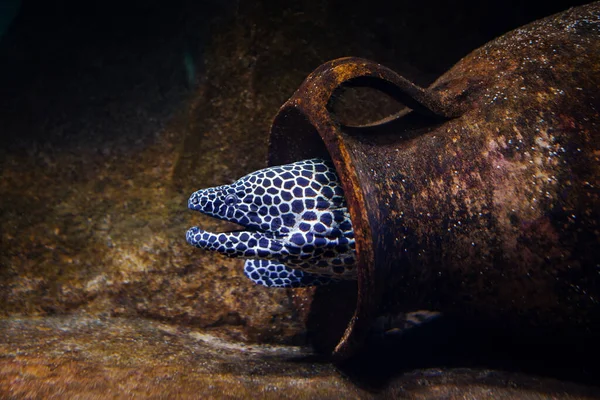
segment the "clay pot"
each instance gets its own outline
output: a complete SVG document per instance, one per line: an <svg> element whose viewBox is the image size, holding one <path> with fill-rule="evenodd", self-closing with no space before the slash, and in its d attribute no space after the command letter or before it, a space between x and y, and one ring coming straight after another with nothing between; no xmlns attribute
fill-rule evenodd
<svg viewBox="0 0 600 400"><path fill-rule="evenodd" d="M487 322L511 331L535 335L553 331L570 338L592 337L600 328L600 130L599 121L600 99L600 5L596 3L560 13L508 33L469 54L427 89L420 88L383 66L364 59L344 58L325 63L312 73L279 112L271 127L269 165L278 165L313 157L331 157L343 185L356 234L359 285L313 293L312 307L331 307L332 302L347 302L353 311L343 334L337 331L333 356L346 359L361 347L374 319L382 313L427 309ZM327 108L333 93L343 85L366 86L380 90L403 102L411 110L366 126L352 127L341 124ZM315 314L332 316L326 312L313 310ZM326 317L317 324L324 330Z"/></svg>

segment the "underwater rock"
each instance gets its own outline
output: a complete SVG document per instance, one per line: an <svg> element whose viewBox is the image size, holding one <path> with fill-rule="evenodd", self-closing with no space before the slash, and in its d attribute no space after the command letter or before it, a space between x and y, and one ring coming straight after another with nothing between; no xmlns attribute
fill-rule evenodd
<svg viewBox="0 0 600 400"><path fill-rule="evenodd" d="M467 397L481 399L515 398L522 399L552 398L557 399L597 399L597 389L572 383L487 369L469 369L435 368L414 370L394 378L387 385L376 387L358 387L331 364L308 358L311 354L308 349L287 346L253 345L221 340L209 334L199 334L188 329L145 319L108 318L100 319L84 315L66 317L49 317L42 319L13 318L0 320L0 330L4 337L0 344L0 398L134 397L139 398L246 398L282 399L312 398L327 399L352 398L362 399L395 398L426 399L458 399Z"/></svg>

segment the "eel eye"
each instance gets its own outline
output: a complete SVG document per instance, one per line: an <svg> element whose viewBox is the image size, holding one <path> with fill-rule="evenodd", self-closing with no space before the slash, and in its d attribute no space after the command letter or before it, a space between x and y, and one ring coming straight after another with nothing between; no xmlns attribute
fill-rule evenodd
<svg viewBox="0 0 600 400"><path fill-rule="evenodd" d="M238 201L238 197L234 194L230 194L226 196L224 202L226 206L231 206L235 205Z"/></svg>

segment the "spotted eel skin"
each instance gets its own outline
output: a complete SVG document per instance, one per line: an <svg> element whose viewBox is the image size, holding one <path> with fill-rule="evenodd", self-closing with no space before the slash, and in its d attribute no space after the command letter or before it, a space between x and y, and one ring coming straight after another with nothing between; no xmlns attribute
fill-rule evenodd
<svg viewBox="0 0 600 400"><path fill-rule="evenodd" d="M254 283L270 287L295 287L321 285L334 281L356 279L355 239L352 224L338 177L331 162L320 159L310 159L286 165L267 168L251 173L231 184L196 191L189 197L188 208L207 215L242 225L245 230L222 233L211 233L194 226L187 231L186 238L188 243L199 248L218 252L230 257L245 258L244 272Z"/></svg>

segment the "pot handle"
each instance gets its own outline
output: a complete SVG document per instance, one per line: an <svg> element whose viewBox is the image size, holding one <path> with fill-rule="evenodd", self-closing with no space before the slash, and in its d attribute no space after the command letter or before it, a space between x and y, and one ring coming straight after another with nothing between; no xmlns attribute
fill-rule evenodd
<svg viewBox="0 0 600 400"><path fill-rule="evenodd" d="M300 98L305 101L309 98L309 104L305 103L300 107L306 111L321 111L325 110L335 90L344 85L358 87L368 87L380 90L418 113L427 116L448 119L460 116L465 112L463 105L454 98L450 101L445 101L440 92L418 86L398 74L392 70L377 63L365 59L353 57L347 57L334 60L323 64L310 74L295 94L290 101ZM391 118L385 118L386 123Z"/></svg>

